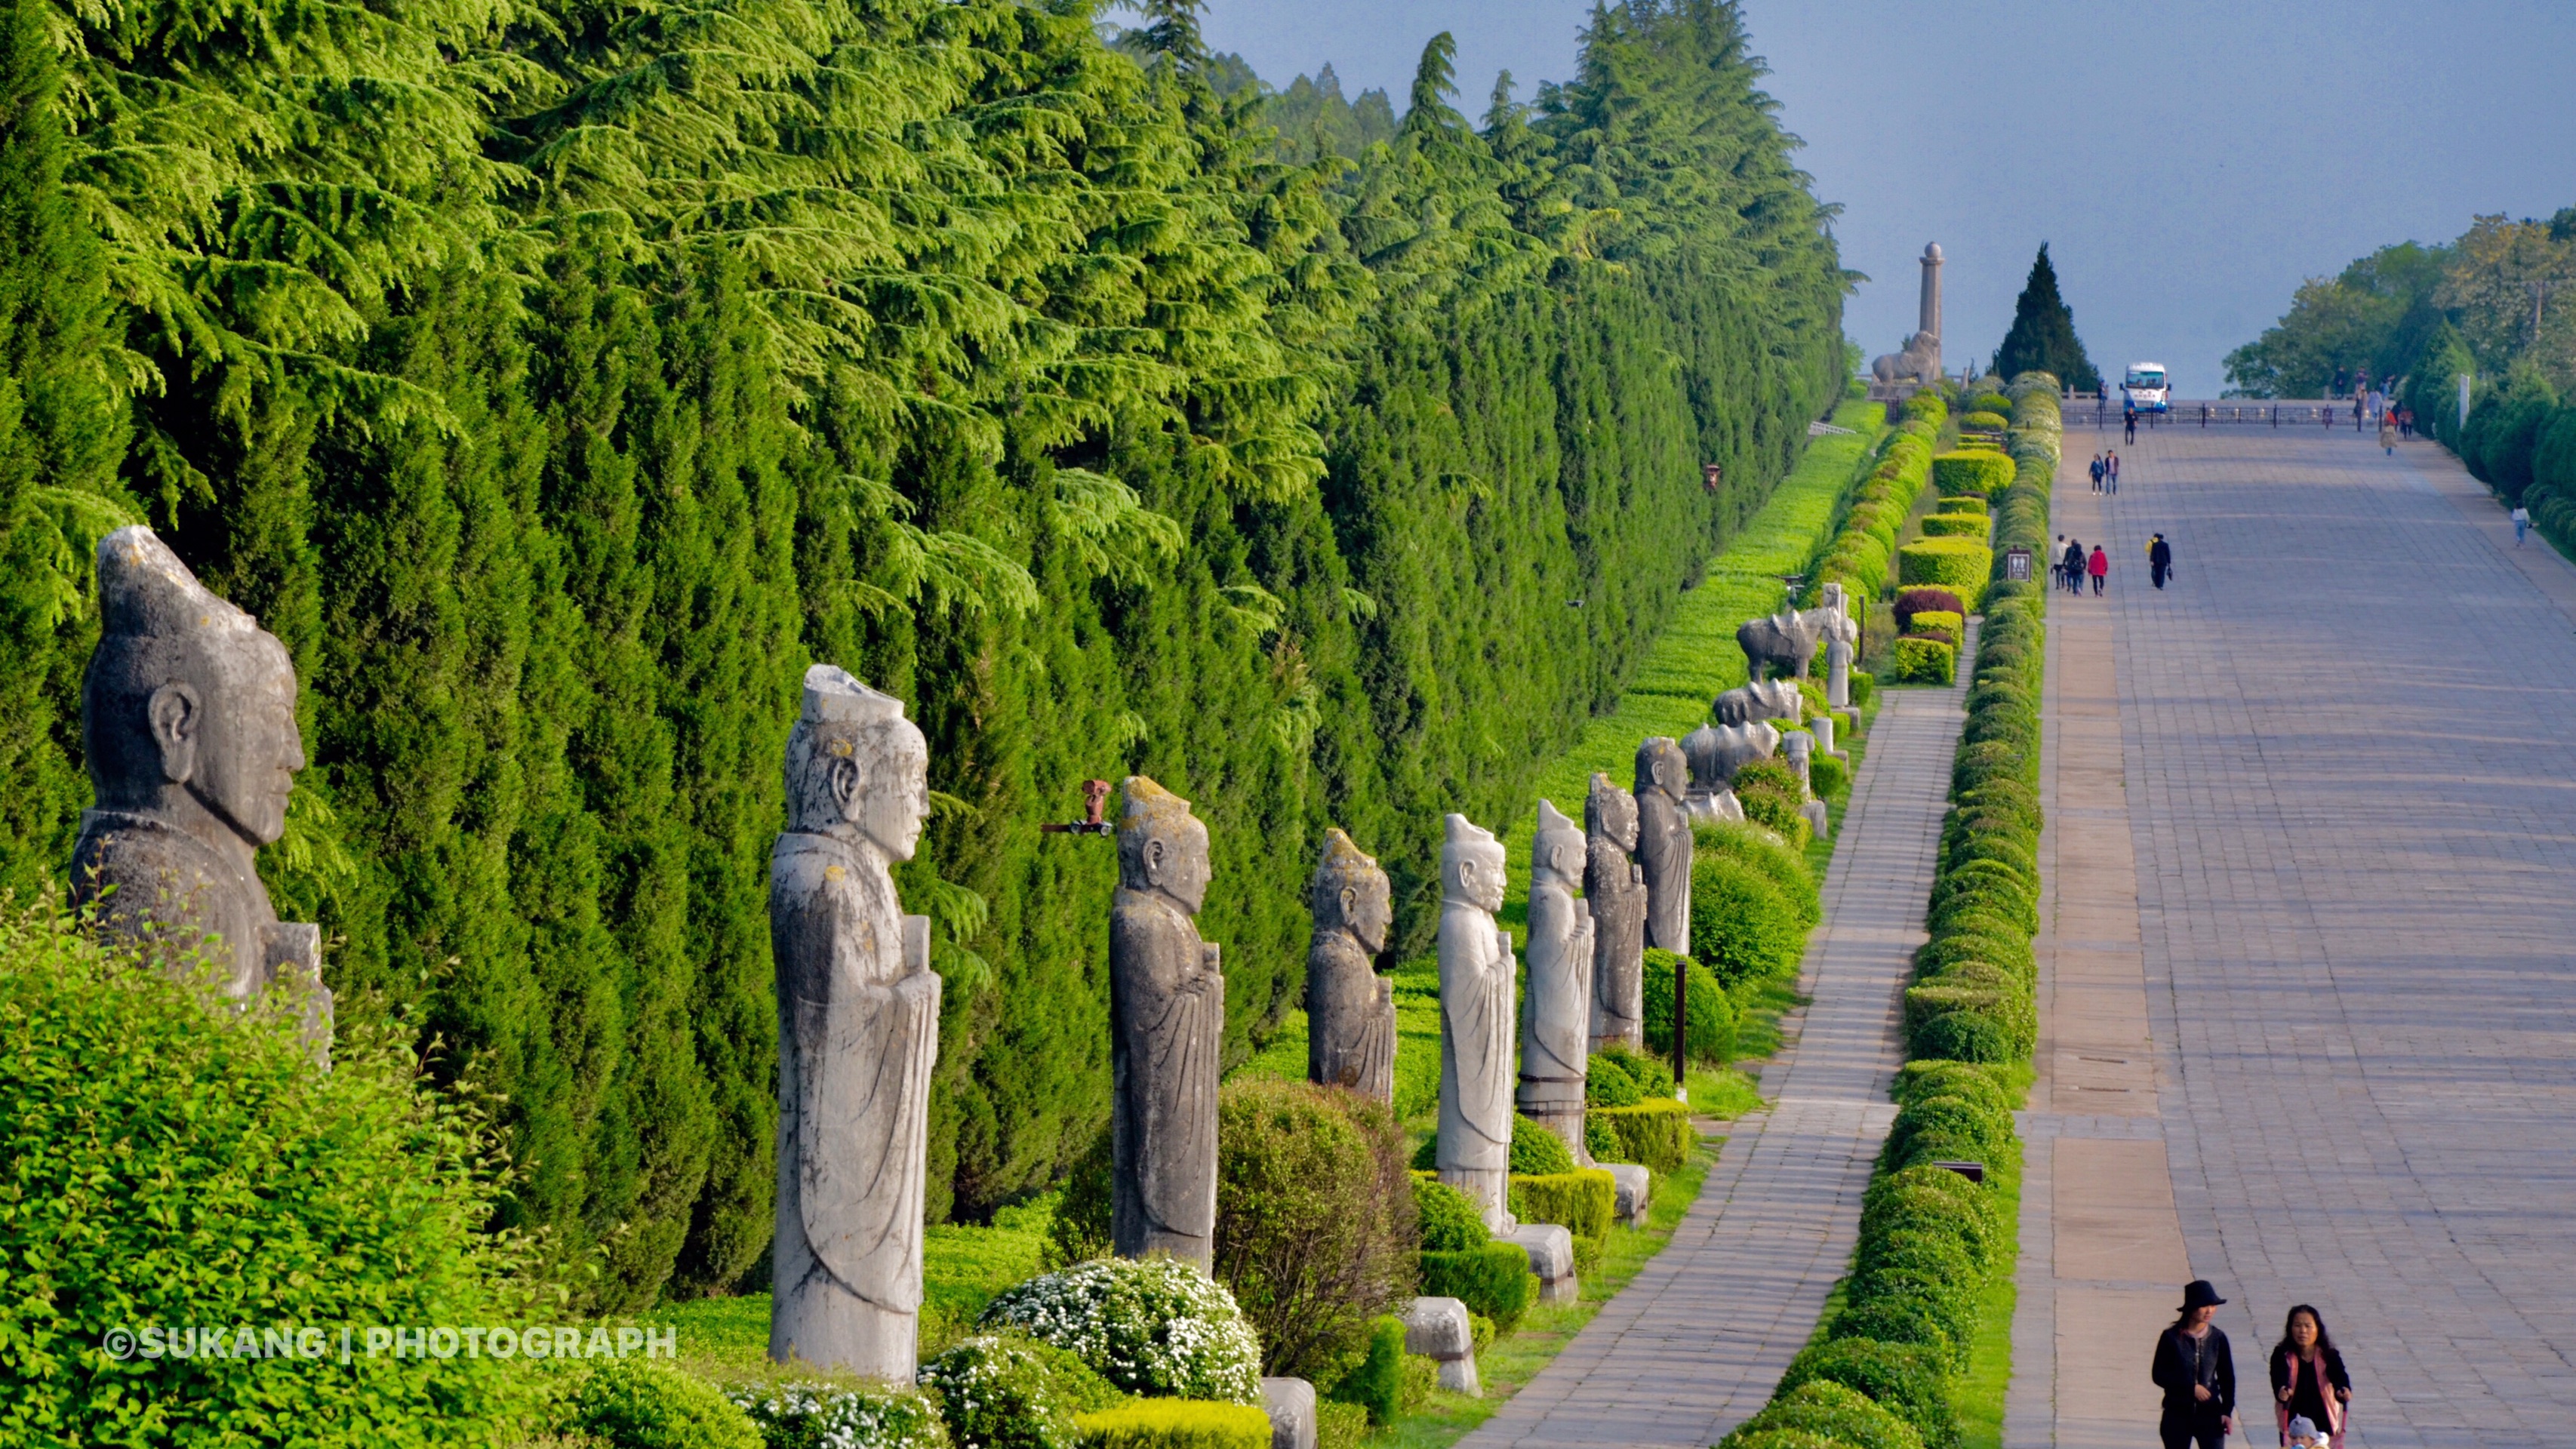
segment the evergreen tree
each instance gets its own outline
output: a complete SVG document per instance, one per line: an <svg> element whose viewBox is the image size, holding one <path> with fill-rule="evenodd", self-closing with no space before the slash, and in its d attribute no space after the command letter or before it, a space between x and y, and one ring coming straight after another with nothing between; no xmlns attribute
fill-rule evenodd
<svg viewBox="0 0 2576 1449"><path fill-rule="evenodd" d="M2018 301L2013 323L1994 359L1993 371L2007 378L2032 370L2053 373L2065 387L2081 392L2098 388L2102 381L2075 332L2071 312L2061 296L2046 242L2042 243Z"/></svg>

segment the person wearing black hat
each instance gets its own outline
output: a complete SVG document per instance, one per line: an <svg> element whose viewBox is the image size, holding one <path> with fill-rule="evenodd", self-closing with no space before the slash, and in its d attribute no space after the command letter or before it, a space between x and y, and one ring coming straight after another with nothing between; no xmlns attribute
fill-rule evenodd
<svg viewBox="0 0 2576 1449"><path fill-rule="evenodd" d="M2211 1323L2215 1307L2225 1303L2208 1280L2195 1280L2187 1285L2177 1321L2160 1335L2152 1365L2152 1380L2164 1393L2159 1432L2166 1449L2221 1449L2232 1430L2236 1391L2231 1349L2226 1335Z"/></svg>

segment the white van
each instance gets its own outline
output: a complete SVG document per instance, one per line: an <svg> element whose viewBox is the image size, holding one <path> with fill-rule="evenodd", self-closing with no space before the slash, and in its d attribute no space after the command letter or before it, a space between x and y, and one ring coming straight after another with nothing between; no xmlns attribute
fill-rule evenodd
<svg viewBox="0 0 2576 1449"><path fill-rule="evenodd" d="M2122 388L2126 409L2141 413L2164 413L2170 410L2170 393L2166 368L2159 362L2138 362L2128 367Z"/></svg>

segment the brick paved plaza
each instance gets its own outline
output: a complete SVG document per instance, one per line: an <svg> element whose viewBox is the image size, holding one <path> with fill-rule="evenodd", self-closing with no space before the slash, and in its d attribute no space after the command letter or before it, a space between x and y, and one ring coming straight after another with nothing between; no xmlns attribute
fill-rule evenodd
<svg viewBox="0 0 2576 1449"><path fill-rule="evenodd" d="M2154 1330L2171 1318L2183 1269L2219 1284L2258 1443L2274 1443L2262 1361L2293 1301L2320 1305L2356 1377L2353 1445L2576 1444L2576 850L2576 576L2536 538L2517 555L2501 513L2444 452L2416 443L2390 459L2354 434L2182 428L2140 434L2114 500L2088 494L2082 464L2111 438L2070 430L2054 528L2110 547L2111 595L2053 607L2049 715L2051 921L2043 936L2041 1080L2025 1125L2032 1146L2008 1444L2151 1444L2155 1398L2144 1377ZM2175 544L2180 577L2161 594L2147 587L2143 548L2156 529Z"/></svg>

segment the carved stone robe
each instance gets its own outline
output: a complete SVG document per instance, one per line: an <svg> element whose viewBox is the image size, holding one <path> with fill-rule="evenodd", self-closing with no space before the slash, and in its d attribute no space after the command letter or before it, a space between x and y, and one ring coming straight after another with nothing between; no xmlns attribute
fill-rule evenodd
<svg viewBox="0 0 2576 1449"><path fill-rule="evenodd" d="M1507 1225L1507 1188L1513 1115L1516 966L1493 916L1464 901L1444 900L1439 930L1439 959L1442 1059L1437 1164L1442 1180L1461 1188L1483 1208L1489 1228Z"/></svg>
<svg viewBox="0 0 2576 1449"><path fill-rule="evenodd" d="M1589 1036L1592 1050L1616 1043L1642 1046L1642 963L1647 896L1642 868L1632 858L1623 837L1633 838L1634 800L1623 792L1612 791L1617 798L1587 804L1587 853L1584 884L1585 897L1594 925L1594 1005ZM1603 819L1604 803L1628 816L1630 820L1615 822Z"/></svg>
<svg viewBox="0 0 2576 1449"><path fill-rule="evenodd" d="M1111 932L1113 1113L1113 1248L1123 1258L1161 1251L1206 1269L1212 1264L1216 1188L1218 1092L1224 1020L1224 986L1215 945L1199 938L1193 919L1162 893L1121 888L1114 893Z"/></svg>
<svg viewBox="0 0 2576 1449"><path fill-rule="evenodd" d="M779 1225L775 1251L772 1353L906 1383L915 1369L921 1284L928 1094L937 1052L941 982L928 966L926 919L905 918L885 864L874 852L827 835L787 832L774 845L771 874L771 919L780 1024Z"/></svg>
<svg viewBox="0 0 2576 1449"><path fill-rule="evenodd" d="M1637 795L1640 823L1639 857L1649 893L1644 937L1647 946L1683 953L1690 951L1690 882L1694 843L1692 828L1681 805L1661 790L1641 790Z"/></svg>
<svg viewBox="0 0 2576 1449"><path fill-rule="evenodd" d="M1374 962L1347 929L1317 929L1310 946L1307 981L1311 1082L1344 1087L1378 1102L1392 1103L1395 1019L1391 982L1375 973Z"/></svg>
<svg viewBox="0 0 2576 1449"><path fill-rule="evenodd" d="M1564 886L1541 877L1533 882L1529 898L1528 987L1520 1045L1518 1108L1565 1140L1578 1165L1590 1162L1585 1146L1584 1096L1588 1065L1595 925L1586 904Z"/></svg>

